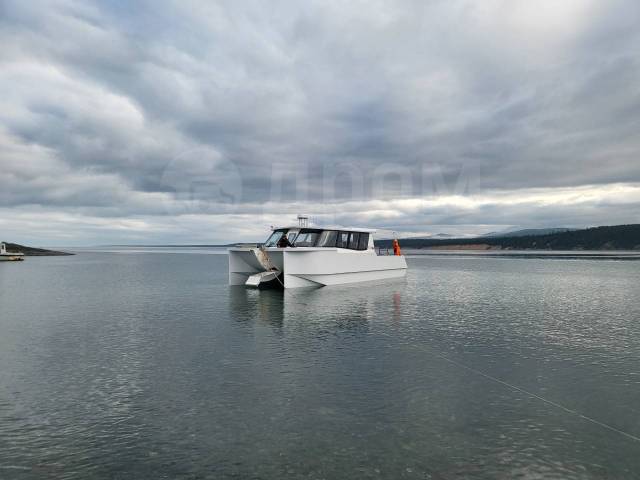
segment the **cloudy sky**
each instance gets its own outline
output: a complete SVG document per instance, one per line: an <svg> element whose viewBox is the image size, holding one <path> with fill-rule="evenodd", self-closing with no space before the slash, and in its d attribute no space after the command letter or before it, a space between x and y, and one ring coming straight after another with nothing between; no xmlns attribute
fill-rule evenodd
<svg viewBox="0 0 640 480"><path fill-rule="evenodd" d="M309 213L316 222L368 226L412 235L433 233L472 234L512 228L640 223L640 3L636 0L529 0L335 1L214 2L205 0L145 1L0 0L0 239L36 245L88 245L118 243L208 243L264 239L269 225L290 221L298 213Z"/></svg>

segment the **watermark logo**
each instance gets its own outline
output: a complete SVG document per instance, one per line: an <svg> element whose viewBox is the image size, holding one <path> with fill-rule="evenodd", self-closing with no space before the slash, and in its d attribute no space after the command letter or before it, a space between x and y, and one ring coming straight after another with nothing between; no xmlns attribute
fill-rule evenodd
<svg viewBox="0 0 640 480"><path fill-rule="evenodd" d="M253 162L254 167L242 167L212 147L201 147L189 150L175 157L165 168L161 180L167 213L173 215L196 214L229 214L250 213L256 222L270 222L278 215L290 217L298 213L308 213L323 221L339 222L343 216L366 208L367 202L470 196L480 191L481 172L476 163L434 162L417 162L410 164L362 159L347 159L339 161L298 162L288 161L267 163ZM251 185L251 190L243 190L243 185Z"/></svg>
<svg viewBox="0 0 640 480"><path fill-rule="evenodd" d="M184 152L172 159L165 168L161 177L161 187L166 194L165 199L165 208L167 213L175 215L188 214L208 214L231 213L235 207L242 202L242 175L239 167L215 149L207 147L199 147Z"/></svg>

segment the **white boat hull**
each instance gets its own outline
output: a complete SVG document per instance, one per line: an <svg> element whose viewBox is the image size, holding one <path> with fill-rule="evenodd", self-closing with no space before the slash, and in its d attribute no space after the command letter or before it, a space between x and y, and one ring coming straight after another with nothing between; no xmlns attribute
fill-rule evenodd
<svg viewBox="0 0 640 480"><path fill-rule="evenodd" d="M255 248L233 248L229 250L229 285L239 285L260 286L257 274L264 272L277 272L279 275L262 275L266 278L276 281L284 288L316 287L382 280L406 276L407 265L404 256L379 256L372 250L358 251L336 248L298 247L300 248L269 248L262 250Z"/></svg>
<svg viewBox="0 0 640 480"><path fill-rule="evenodd" d="M24 255L23 253L7 252L6 245L4 242L0 242L0 261L19 261L23 260Z"/></svg>
<svg viewBox="0 0 640 480"><path fill-rule="evenodd" d="M20 261L24 260L24 255L20 254L0 254L0 262L3 261Z"/></svg>

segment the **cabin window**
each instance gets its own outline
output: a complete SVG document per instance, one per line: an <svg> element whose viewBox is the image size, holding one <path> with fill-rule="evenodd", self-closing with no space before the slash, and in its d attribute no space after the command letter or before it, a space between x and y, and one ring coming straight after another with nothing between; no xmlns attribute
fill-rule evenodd
<svg viewBox="0 0 640 480"><path fill-rule="evenodd" d="M325 230L304 228L302 229L280 229L274 230L264 244L265 247L276 247L282 236L286 233L290 242L298 247L321 247L330 248L335 247L356 250L367 250L369 242L369 233L361 232L354 232L330 230Z"/></svg>
<svg viewBox="0 0 640 480"><path fill-rule="evenodd" d="M357 249L360 250L366 250L368 249L369 237L369 233L363 233L360 233L360 236Z"/></svg>
<svg viewBox="0 0 640 480"><path fill-rule="evenodd" d="M320 238L321 230L312 230L302 229L295 239L295 246L300 247L311 247L316 246L319 236Z"/></svg>
<svg viewBox="0 0 640 480"><path fill-rule="evenodd" d="M299 229L291 229L287 232L288 240L289 240L291 244L295 244L295 242L300 231Z"/></svg>
<svg viewBox="0 0 640 480"><path fill-rule="evenodd" d="M317 242L316 246L321 247L335 247L338 235L338 232L334 230L324 230L320 235Z"/></svg>
<svg viewBox="0 0 640 480"><path fill-rule="evenodd" d="M348 248L348 246L349 232L339 232L337 238L336 247L341 248Z"/></svg>
<svg viewBox="0 0 640 480"><path fill-rule="evenodd" d="M358 244L360 236L360 232L351 232L348 245L348 248L351 249L357 250L358 248Z"/></svg>
<svg viewBox="0 0 640 480"><path fill-rule="evenodd" d="M282 238L283 234L288 230L283 229L279 229L272 232L272 233L266 241L264 245L266 247L273 247L277 246L278 241Z"/></svg>

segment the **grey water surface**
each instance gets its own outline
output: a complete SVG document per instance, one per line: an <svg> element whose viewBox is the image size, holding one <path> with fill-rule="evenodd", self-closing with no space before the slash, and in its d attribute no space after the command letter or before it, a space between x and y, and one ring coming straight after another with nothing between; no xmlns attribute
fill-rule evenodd
<svg viewBox="0 0 640 480"><path fill-rule="evenodd" d="M81 252L73 257L28 258L25 262L0 264L0 479L229 479L360 479L477 479L640 479L640 262L590 259L498 258L451 256L411 257L407 279L386 283L281 292L228 287L226 255L139 251Z"/></svg>

